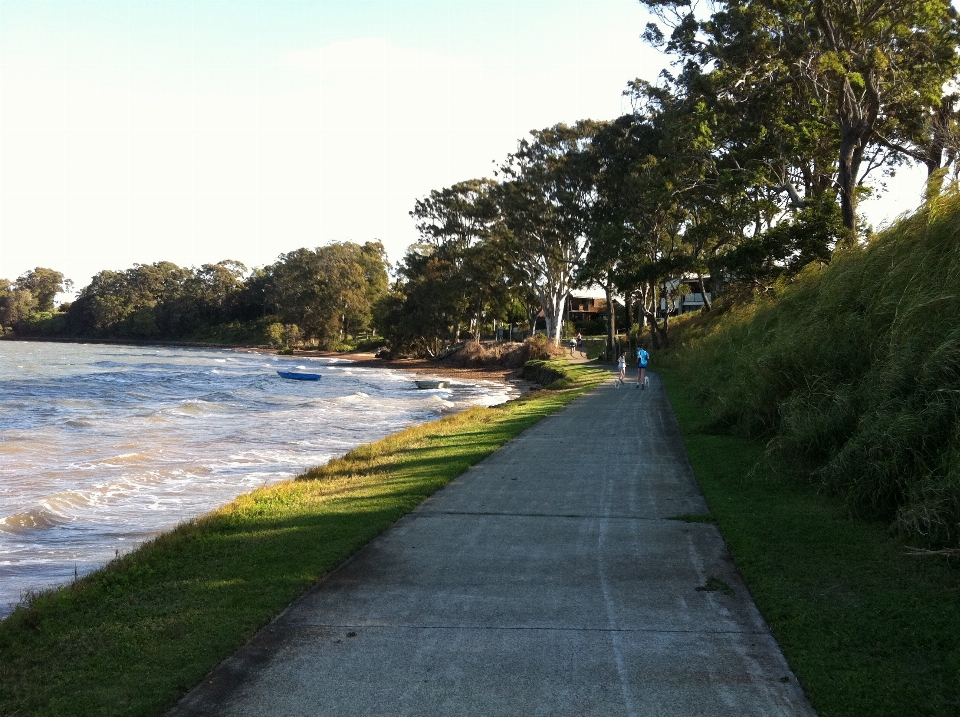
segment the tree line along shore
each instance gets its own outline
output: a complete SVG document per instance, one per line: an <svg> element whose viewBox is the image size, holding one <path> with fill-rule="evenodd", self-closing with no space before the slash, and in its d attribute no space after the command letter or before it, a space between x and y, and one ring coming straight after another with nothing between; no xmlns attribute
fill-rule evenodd
<svg viewBox="0 0 960 717"><path fill-rule="evenodd" d="M374 334L396 353L435 355L466 338L478 339L505 324L532 335L540 322L554 344L570 326L570 294L579 287L599 287L606 295L607 353L619 334L665 349L682 296L692 290L706 313L718 295L743 304L772 293L812 264L824 265L867 241L874 230L857 212L863 198L882 191L884 179L908 163L926 168L929 195L936 195L960 169L960 95L953 90L960 68L960 23L948 0L910 0L899 3L761 3L747 0L719 3L706 15L683 3L642 0L656 17L642 37L672 58L674 65L655 83L636 80L626 87L633 111L611 121L582 120L532 131L497 165L492 177L466 178L414 200L410 214L420 236L395 266L388 264L381 242L341 242L283 253L274 264L250 270L232 259L188 268L164 261L99 272L72 302L55 308L52 298L71 287L60 273L43 266L0 284L0 325L21 335L145 338L336 349L355 347Z"/></svg>
<svg viewBox="0 0 960 717"><path fill-rule="evenodd" d="M274 264L250 270L233 259L187 268L165 261L97 273L73 301L55 308L54 297L72 287L58 271L40 266L13 280L0 280L0 325L21 335L144 338L285 346L355 347L375 331L397 354L434 355L468 337L478 339L505 324L534 334L539 321L554 344L568 327L570 290L597 286L606 294L607 353L620 333L662 349L670 344L670 326L685 293L693 290L706 313L717 295L742 304L775 292L812 264L824 265L867 241L873 230L857 211L863 198L882 191L884 179L906 164L922 165L928 176L927 194L936 196L960 167L960 95L954 90L960 69L960 22L949 0L906 0L896 3L763 3L752 0L729 0L700 13L687 3L641 0L656 19L643 30L643 39L666 53L673 63L655 83L633 80L625 91L633 110L609 122L586 119L532 131L496 166L492 177L465 178L414 201L410 212L420 239L391 267L380 242L340 242L283 253Z"/></svg>
<svg viewBox="0 0 960 717"><path fill-rule="evenodd" d="M583 120L533 131L500 163L493 178L467 178L417 199L410 213L421 238L391 267L379 242L344 242L282 254L271 266L249 270L233 260L188 269L164 262L99 273L70 303L55 308L54 296L70 287L57 271L40 267L0 286L0 324L17 335L187 340L335 349L387 345L396 353L433 357L506 323L533 334L543 320L548 345L570 330L568 297L575 287L600 286L612 308L604 324L607 357L621 334L653 350L653 368L663 368L712 514L805 688L823 715L954 715L960 708L960 572L960 322L955 292L960 276L960 96L954 90L960 69L960 23L946 0L906 0L896 3L725 1L700 14L687 4L644 0L656 17L643 36L677 60L657 83L632 82L626 91L634 110L612 121ZM71 591L42 598L0 625L0 682L0 700L14 700L17 681L43 683L50 646L28 656L17 645L70 633ZM926 169L928 180L919 211L878 232L858 213L861 199L880 190L884 177L911 162ZM132 562L97 588L128 602L130 585L152 589L151 568ZM104 687L119 666L101 655L102 671L72 674L67 667L52 683ZM153 705L166 704L196 677L180 677L181 684L158 687ZM701 296L699 313L678 313L678 299L691 289ZM100 641L113 627L98 623L75 642ZM202 659L228 653L246 626ZM66 713L66 702L38 713Z"/></svg>

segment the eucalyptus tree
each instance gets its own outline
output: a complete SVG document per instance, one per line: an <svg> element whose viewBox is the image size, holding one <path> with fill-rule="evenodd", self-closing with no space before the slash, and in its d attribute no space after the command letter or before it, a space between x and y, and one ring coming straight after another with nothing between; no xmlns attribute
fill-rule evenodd
<svg viewBox="0 0 960 717"><path fill-rule="evenodd" d="M457 253L474 246L489 236L492 224L496 221L498 210L490 192L496 184L493 180L482 178L458 182L450 187L439 190L432 190L428 196L417 201L410 215L415 221L422 243L440 249L448 248Z"/></svg>
<svg viewBox="0 0 960 717"><path fill-rule="evenodd" d="M639 256L649 237L644 226L643 208L639 204L638 170L650 156L658 152L660 135L646 119L637 114L623 116L601 128L594 137L591 145L592 167L597 196L590 215L591 240L586 257L577 274L578 284L598 284L604 288L608 306L612 306L614 293L622 293L626 300L627 332L632 330L632 302L638 288L632 280L633 268L644 260ZM611 318L608 322L607 347L611 352L616 329L615 312L610 312Z"/></svg>
<svg viewBox="0 0 960 717"><path fill-rule="evenodd" d="M716 74L706 75L687 66L682 77L668 85L658 87L637 80L630 87L637 116L657 130L657 141L648 164L662 176L650 175L655 197L648 195L645 203L671 209L669 223L680 222L682 252L674 252L668 263L696 277L706 310L712 307L703 277L708 271L716 283L726 278L751 286L751 290L763 290L780 276L792 274L811 260L829 261L830 253L844 233L830 177L823 173L832 151L814 142L816 124L808 125L806 133L784 121L788 111L797 111L776 92L744 97L737 110L729 98L713 92L718 81ZM800 197L793 184L803 187L804 197ZM784 199L784 189L792 196L789 202Z"/></svg>
<svg viewBox="0 0 960 717"><path fill-rule="evenodd" d="M18 277L16 281L16 288L20 290L28 290L31 294L36 303L36 310L46 312L53 311L55 296L59 293L68 291L73 288L73 283L70 279L66 279L62 273L49 268L38 267Z"/></svg>
<svg viewBox="0 0 960 717"><path fill-rule="evenodd" d="M187 277L180 283L176 300L181 309L181 330L194 331L205 326L214 326L231 320L244 287L244 278L247 273L246 265L233 260L225 260L214 264L205 264L188 271Z"/></svg>
<svg viewBox="0 0 960 717"><path fill-rule="evenodd" d="M163 336L172 338L181 336L191 323L196 307L183 301L183 288L193 275L192 270L163 261L152 264L137 264L122 272L106 270L97 273L88 285L82 288L68 312L68 324L72 333L79 335L92 335L148 338Z"/></svg>
<svg viewBox="0 0 960 717"><path fill-rule="evenodd" d="M389 276L390 264L386 249L380 240L366 241L354 253L355 260L361 268L364 284L364 301L362 307L362 316L358 316L365 329L372 319L372 307L389 289Z"/></svg>
<svg viewBox="0 0 960 717"><path fill-rule="evenodd" d="M134 300L144 306L144 313L147 306L152 306L157 333L163 336L178 337L184 335L197 326L194 314L197 305L190 295L189 286L194 277L194 270L187 267L181 267L172 262L161 261L148 265L136 264L126 274L129 282L135 289Z"/></svg>
<svg viewBox="0 0 960 717"><path fill-rule="evenodd" d="M389 262L382 242L375 240L358 244L351 242L335 243L318 250L331 277L339 277L339 285L335 283L330 287L333 291L333 305L339 313L338 331L340 336L354 336L360 332L369 330L371 326L373 306L388 289L388 274Z"/></svg>
<svg viewBox="0 0 960 717"><path fill-rule="evenodd" d="M374 310L375 324L395 352L413 351L418 354L436 354L451 337L451 330L462 318L462 293L457 282L452 281L455 271L447 257L437 255L435 247L422 244L410 246L396 268L397 278L391 291L380 300Z"/></svg>
<svg viewBox="0 0 960 717"><path fill-rule="evenodd" d="M429 265L431 280L444 284L431 289L434 300L445 302L450 319L451 340L458 342L463 324L476 328L475 335L479 341L481 323L491 304L503 304L507 291L503 281L506 270L499 248L493 247L500 222L499 208L494 198L495 181L484 178L459 182L450 187L431 191L429 196L417 201L411 213L422 241L410 249L430 257L425 263L410 256L406 262L408 280L412 279L410 269L417 265Z"/></svg>
<svg viewBox="0 0 960 717"><path fill-rule="evenodd" d="M81 335L111 335L114 329L132 313L136 307L130 300L130 289L127 275L123 272L104 270L94 275L88 285L82 288L68 313L68 319L74 333Z"/></svg>
<svg viewBox="0 0 960 717"><path fill-rule="evenodd" d="M628 332L631 328L633 299L648 304L649 315L656 316L648 277L638 277L638 271L656 264L659 259L657 249L661 244L664 213L652 200L652 190L666 188L669 178L656 170L663 159L661 148L663 133L639 112L623 116L599 129L591 143L592 171L596 194L590 213L589 232L591 238L585 259L577 271L577 283L598 284L604 288L610 307L615 293L621 293L627 300ZM612 349L615 328L615 320L608 322L608 351Z"/></svg>
<svg viewBox="0 0 960 717"><path fill-rule="evenodd" d="M387 287L387 271L385 255L381 242L367 242L362 246L351 242L334 243L311 250L303 248L281 255L278 262L265 268L263 277L257 281L282 323L298 326L306 338L318 340L322 347L331 348L341 343L344 338L370 326L373 306Z"/></svg>
<svg viewBox="0 0 960 717"><path fill-rule="evenodd" d="M794 139L793 147L832 148L832 167L821 166L811 182L822 187L827 170L837 190L848 243L856 240L856 210L863 183L872 170L902 162L905 143L917 141L920 128L933 126L924 120L937 115L945 100L944 89L958 70L958 20L949 0L785 0L778 2L735 0L713 3L711 16L704 18L689 0L641 0L671 29L668 41L659 25L649 25L645 37L678 55L687 85L704 77L730 108L754 106L757 99L765 99L767 108L783 111L779 122L768 122L770 127L789 129L776 134ZM795 169L808 171L815 162L812 157L795 160Z"/></svg>
<svg viewBox="0 0 960 717"><path fill-rule="evenodd" d="M539 131L530 132L533 138L521 140L517 149L499 168L504 180L500 186L499 201L505 226L509 231L509 240L505 243L526 285L539 299L545 319L548 337L555 343L559 343L562 316L566 299L586 258L590 243L590 214L597 195L589 154L591 141L604 123L584 119L571 126L561 124Z"/></svg>
<svg viewBox="0 0 960 717"><path fill-rule="evenodd" d="M30 290L25 288L19 288L6 279L0 279L0 336L6 327L12 327L27 317L37 309L37 302Z"/></svg>
<svg viewBox="0 0 960 717"><path fill-rule="evenodd" d="M661 310L661 299L670 300L677 291L676 278L685 273L694 273L706 298L704 277L717 256L743 240L744 228L758 210L758 201L768 201L749 192L749 174L736 165L723 150L714 113L697 98L673 95L668 89L634 82L635 112L607 125L595 136L592 147L597 195L592 214L590 251L578 277L605 286L610 300L615 289L626 297L630 317L635 299L659 346L667 344L669 313ZM608 343L612 341L613 327L608 328Z"/></svg>
<svg viewBox="0 0 960 717"><path fill-rule="evenodd" d="M523 284L523 277L512 261L509 251L509 234L499 225L485 240L466 251L462 274L467 290L467 296L475 330L475 339L479 343L481 335L481 327L494 319L507 322L516 315L516 303L526 295Z"/></svg>
<svg viewBox="0 0 960 717"><path fill-rule="evenodd" d="M668 342L669 312L661 311L661 298L669 306L674 290L673 280L692 268L694 259L688 235L696 214L697 200L702 199L703 185L711 178L706 170L712 145L701 121L691 121L677 101L660 98L660 108L649 106L618 123L623 129L619 143L627 159L617 174L607 177L614 180L610 204L621 207L613 215L619 217L626 242L621 252L614 275L615 282L625 296L635 296L642 316L650 328L655 345L666 346ZM609 184L603 184L603 195L610 191ZM696 132L684 131L689 125L695 126Z"/></svg>
<svg viewBox="0 0 960 717"><path fill-rule="evenodd" d="M881 140L884 145L921 164L926 167L928 183L933 183L929 190L939 191L945 171L951 168L955 179L960 171L960 95L954 86L952 91L945 91L938 105L927 107L924 111L901 121L901 131L902 139L892 139L884 136Z"/></svg>

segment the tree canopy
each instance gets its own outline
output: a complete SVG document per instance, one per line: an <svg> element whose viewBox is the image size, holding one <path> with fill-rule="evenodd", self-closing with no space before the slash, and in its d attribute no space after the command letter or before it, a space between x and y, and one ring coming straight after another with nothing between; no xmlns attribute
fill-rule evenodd
<svg viewBox="0 0 960 717"><path fill-rule="evenodd" d="M12 282L0 279L0 324L24 335L46 334L98 338L217 340L286 343L293 337L331 349L372 328L373 307L388 289L388 264L383 244L377 241L359 245L351 242L335 243L315 249L301 249L282 255L276 263L250 272L241 262L230 260L188 268L164 261L137 265L123 271L105 270L97 273L60 315L49 316L55 294L72 286L58 271L38 268ZM267 331L275 323L282 328Z"/></svg>
<svg viewBox="0 0 960 717"><path fill-rule="evenodd" d="M623 297L629 333L635 317L664 345L679 291L696 291L705 310L713 308L708 282L744 297L771 290L813 262L827 264L836 252L864 241L868 229L858 217L858 202L906 162L926 166L933 194L948 171L960 174L960 21L949 0L718 0L702 7L693 0L638 0L656 16L642 36L675 60L656 83L635 80L625 89L633 110L612 121L583 120L532 131L497 164L494 178L465 179L416 199L410 212L419 236L396 266L392 284L383 244L342 242L283 253L275 263L250 271L233 260L184 269L166 261L97 274L70 308L66 327L75 334L179 338L235 322L272 322L272 332L334 348L346 337L377 327L397 349L434 353L468 335L477 339L497 322L527 322L530 332L541 315L551 340L559 342L571 290L600 286L606 291L608 344L617 330L613 296ZM52 310L53 297L70 286L57 271L39 268L0 286L0 323L26 328L28 317Z"/></svg>

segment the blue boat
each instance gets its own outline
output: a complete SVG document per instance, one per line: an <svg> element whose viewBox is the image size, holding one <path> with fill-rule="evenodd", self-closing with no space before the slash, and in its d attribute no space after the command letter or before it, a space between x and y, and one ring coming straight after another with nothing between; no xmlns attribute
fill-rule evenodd
<svg viewBox="0 0 960 717"><path fill-rule="evenodd" d="M321 374L284 371L278 371L277 372L282 378L306 381L316 381L321 379Z"/></svg>

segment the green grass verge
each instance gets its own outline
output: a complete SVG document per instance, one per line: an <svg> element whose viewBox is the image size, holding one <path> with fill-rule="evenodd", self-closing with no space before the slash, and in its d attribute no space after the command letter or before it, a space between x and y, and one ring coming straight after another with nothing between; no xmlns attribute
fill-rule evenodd
<svg viewBox="0 0 960 717"><path fill-rule="evenodd" d="M711 511L745 581L791 665L821 717L946 716L960 715L960 571L939 558L913 556L881 524L852 520L836 498L822 495L800 483L763 470L761 443L703 432L704 412L692 399L691 388L672 371L662 372L692 464Z"/></svg>
<svg viewBox="0 0 960 717"><path fill-rule="evenodd" d="M528 427L609 376L608 371L582 370L567 374L564 385L552 386L498 407L472 409L363 446L294 480L248 494L215 512L177 528L69 586L41 595L0 623L0 715L157 716L316 581L438 489Z"/></svg>

